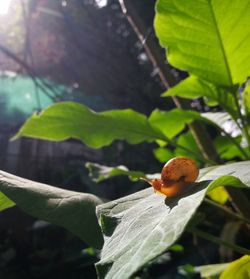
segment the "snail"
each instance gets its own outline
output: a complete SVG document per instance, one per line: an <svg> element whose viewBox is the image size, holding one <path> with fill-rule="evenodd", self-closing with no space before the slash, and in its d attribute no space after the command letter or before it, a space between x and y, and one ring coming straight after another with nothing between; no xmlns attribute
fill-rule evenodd
<svg viewBox="0 0 250 279"><path fill-rule="evenodd" d="M143 179L146 181L154 188L155 192L159 192L169 197L173 197L180 194L184 189L184 188L193 183L198 178L199 170L195 162L191 159L183 157L177 157L168 161L164 166L161 173L161 179Z"/></svg>

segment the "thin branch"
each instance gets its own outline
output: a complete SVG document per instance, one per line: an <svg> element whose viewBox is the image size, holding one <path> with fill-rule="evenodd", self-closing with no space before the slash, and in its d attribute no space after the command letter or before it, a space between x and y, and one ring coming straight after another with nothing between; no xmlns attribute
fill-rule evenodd
<svg viewBox="0 0 250 279"><path fill-rule="evenodd" d="M219 204L207 198L205 198L204 201L206 203L213 206L214 207L222 211L233 218L236 219L240 220L246 223L250 224L250 220L241 215L234 212L227 207Z"/></svg>
<svg viewBox="0 0 250 279"><path fill-rule="evenodd" d="M219 245L223 245L230 248L235 251L241 254L246 255L250 255L250 250L247 249L243 247L236 245L237 244L227 242L218 237L215 236L203 231L196 229L192 229L187 231L194 234L197 236L202 238Z"/></svg>

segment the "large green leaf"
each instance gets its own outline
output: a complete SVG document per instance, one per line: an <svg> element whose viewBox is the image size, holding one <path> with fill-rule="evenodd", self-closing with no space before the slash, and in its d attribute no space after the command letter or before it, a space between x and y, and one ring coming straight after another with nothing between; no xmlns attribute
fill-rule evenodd
<svg viewBox="0 0 250 279"><path fill-rule="evenodd" d="M14 202L25 212L33 216L63 227L67 229L87 243L92 246L98 248L102 247L103 240L101 232L95 213L96 206L102 203L99 198L91 194L82 193L65 190L32 181L18 177L2 171L0 171L0 191L2 192Z"/></svg>
<svg viewBox="0 0 250 279"><path fill-rule="evenodd" d="M250 52L250 27L249 23L250 13L250 4L249 0L198 0L194 1L174 0L158 0L156 7L155 27L156 33L162 46L167 48L169 62L174 66L180 69L188 71L193 74L213 83L229 86L244 82L250 74L250 63L248 63Z"/></svg>
<svg viewBox="0 0 250 279"><path fill-rule="evenodd" d="M220 87L217 87L213 84L199 78L195 76L190 76L173 87L167 90L162 96L177 96L189 99L193 99L201 97L205 97L206 102L210 105L215 105L219 104L225 110L235 117L237 116L236 108L233 94L225 89Z"/></svg>
<svg viewBox="0 0 250 279"><path fill-rule="evenodd" d="M40 114L35 114L27 120L18 133L17 137L23 136L30 137L39 138L47 140L60 141L70 138L78 139L93 148L98 148L109 144L116 139L127 140L129 143L134 144L144 141L152 141L156 139L166 140L163 134L148 123L146 116L145 116L130 109L122 110L115 110L98 113L91 110L85 106L77 103L69 102L63 102L51 106Z"/></svg>
<svg viewBox="0 0 250 279"><path fill-rule="evenodd" d="M147 189L111 202L101 205L97 207L97 212L104 236L104 245L101 254L101 259L97 264L97 270L100 278L125 279L130 277L148 262L161 254L177 240L184 230L187 224L201 203L207 191L223 184L238 187L250 186L250 161L249 161L222 166L215 166L201 170L201 174L198 181L185 193L178 197L168 198L162 195L155 194L152 188Z"/></svg>
<svg viewBox="0 0 250 279"><path fill-rule="evenodd" d="M123 110L114 110L97 113L91 110L85 106L77 103L67 102L63 102L51 106L40 114L35 114L30 118L26 122L19 131L16 137L24 136L56 141L61 141L70 138L78 139L91 147L96 148L108 145L115 140L126 140L133 145L145 141L163 140L167 142L183 130L186 124L190 123L196 119L201 119L199 113L192 111L186 111L178 109L174 109L169 112L156 110L150 115L149 119L144 115L129 109Z"/></svg>

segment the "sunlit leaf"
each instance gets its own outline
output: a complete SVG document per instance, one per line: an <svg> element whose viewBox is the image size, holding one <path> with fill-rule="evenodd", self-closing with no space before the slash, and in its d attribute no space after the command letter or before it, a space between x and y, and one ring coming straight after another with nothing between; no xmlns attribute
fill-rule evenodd
<svg viewBox="0 0 250 279"><path fill-rule="evenodd" d="M177 142L178 144L192 150L193 151L199 154L200 152L200 151L190 131L186 132L188 133L183 134L178 137ZM177 147L175 150L175 156L180 156L189 157L193 159L197 159L196 158L194 155L187 151L181 148Z"/></svg>
<svg viewBox="0 0 250 279"><path fill-rule="evenodd" d="M101 248L103 241L102 235L97 220L95 213L96 206L102 203L99 198L91 194L82 193L65 190L18 177L2 171L0 171L0 191L4 193L9 198L20 208L27 213L37 218L42 219L57 225L64 227L80 238L91 246L98 248Z"/></svg>
<svg viewBox="0 0 250 279"><path fill-rule="evenodd" d="M166 148L160 147L153 150L154 154L154 155L157 160L162 163L166 163L169 160L174 157L174 155L172 151Z"/></svg>
<svg viewBox="0 0 250 279"><path fill-rule="evenodd" d="M167 49L167 57L169 62L175 67L189 72L210 82L224 85L230 87L239 83L243 83L250 74L250 64L246 62L249 58L250 52L250 27L249 23L250 13L250 7L249 0L237 0L233 1L225 0L184 1L180 0L159 0L156 6L155 29L161 45Z"/></svg>
<svg viewBox="0 0 250 279"><path fill-rule="evenodd" d="M152 141L158 139L165 139L164 135L158 130L153 128L149 123L145 115L136 112L130 109L122 110L114 110L97 113L93 111L81 104L70 102L62 102L51 106L40 114L35 114L30 118L26 122L19 131L16 137L21 137L21 136L38 138L47 140L60 141L72 138L80 140L89 146L95 148L97 148L111 144L115 140L125 140L132 144L136 144L145 141Z"/></svg>
<svg viewBox="0 0 250 279"><path fill-rule="evenodd" d="M244 155L240 151L227 137L219 136L214 141L214 143L219 154L222 159L226 159L228 160L240 158L241 159L245 159ZM239 143L237 144L241 144L241 137L234 138ZM248 152L247 148L243 148L245 151L245 152L249 153Z"/></svg>
<svg viewBox="0 0 250 279"><path fill-rule="evenodd" d="M104 236L105 243L102 250L100 262L97 263L97 270L100 277L108 279L129 278L149 261L160 255L169 247L174 244L181 235L189 221L201 203L208 190L223 185L238 187L250 187L250 160L243 162L221 166L214 166L202 170L199 179L199 183L195 183L192 187L180 196L169 198L159 194L155 194L152 188L147 189L111 202L101 205L97 207L97 212Z"/></svg>

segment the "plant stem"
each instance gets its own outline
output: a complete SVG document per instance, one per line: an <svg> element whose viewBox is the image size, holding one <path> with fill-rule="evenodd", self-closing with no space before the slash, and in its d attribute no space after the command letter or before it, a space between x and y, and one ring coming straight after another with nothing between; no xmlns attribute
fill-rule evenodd
<svg viewBox="0 0 250 279"><path fill-rule="evenodd" d="M193 230L188 230L189 232L194 234L201 238L205 239L219 245L223 245L230 248L235 251L241 254L246 255L250 255L250 250L247 249L243 247L236 245L232 243L227 242L221 239L220 238L203 231L196 229L191 229Z"/></svg>
<svg viewBox="0 0 250 279"><path fill-rule="evenodd" d="M241 129L243 134L244 134L249 148L250 148L250 137L248 132L247 123L244 116L241 111L239 103L237 96L237 92L233 92L234 99L238 114L239 118L241 121L241 123L242 127L239 126L241 125L238 125L240 129Z"/></svg>
<svg viewBox="0 0 250 279"><path fill-rule="evenodd" d="M250 224L250 220L241 215L234 212L229 209L228 207L224 206L221 205L207 198L205 198L204 201L205 202L208 204L213 206L220 210L221 210L230 216L236 219L238 219L246 223Z"/></svg>

